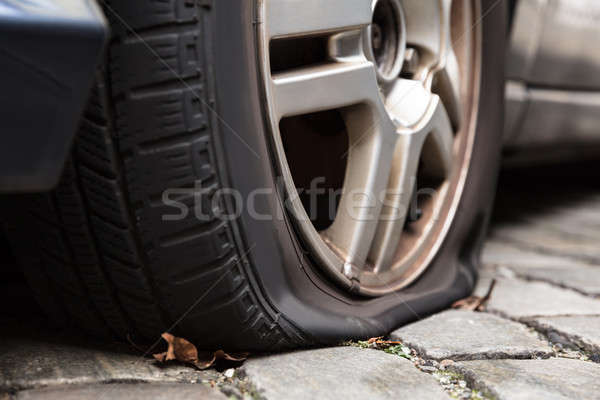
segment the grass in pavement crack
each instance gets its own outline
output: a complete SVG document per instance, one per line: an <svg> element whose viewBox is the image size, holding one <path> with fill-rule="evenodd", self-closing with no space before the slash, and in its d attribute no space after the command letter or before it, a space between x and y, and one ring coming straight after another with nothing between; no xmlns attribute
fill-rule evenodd
<svg viewBox="0 0 600 400"><path fill-rule="evenodd" d="M439 370L431 374L439 381L440 384L449 396L455 399L486 400L496 398L489 393L472 388L467 379L460 373L456 371L446 370Z"/></svg>
<svg viewBox="0 0 600 400"><path fill-rule="evenodd" d="M245 374L243 370L239 369L230 368L216 375L213 379L205 380L201 383L219 390L222 393L230 400L265 400L264 396L259 392L250 380Z"/></svg>
<svg viewBox="0 0 600 400"><path fill-rule="evenodd" d="M451 360L445 360L441 362L420 357L416 350L400 342L383 340L383 338L375 338L365 341L346 341L341 345L378 350L407 359L413 362L414 366L420 370L433 376L439 383L447 394L453 398L463 400L485 400L494 399L494 397L487 393L470 387L467 380L457 371L448 369L454 362Z"/></svg>

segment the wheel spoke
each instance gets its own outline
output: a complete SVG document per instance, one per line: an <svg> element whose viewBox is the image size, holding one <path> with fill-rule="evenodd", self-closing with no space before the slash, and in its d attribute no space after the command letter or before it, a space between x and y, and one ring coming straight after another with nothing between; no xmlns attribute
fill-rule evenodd
<svg viewBox="0 0 600 400"><path fill-rule="evenodd" d="M381 213L381 218L371 248L369 259L375 267L376 273L392 267L392 263L410 208L420 160L426 157L434 164L444 169L449 173L452 162L452 152L453 136L451 124L444 107L437 95L431 95L426 115L415 127L398 131L400 135L396 148L389 181L388 191ZM425 142L430 143L435 150L422 153Z"/></svg>
<svg viewBox="0 0 600 400"><path fill-rule="evenodd" d="M381 194L385 192L391 168L395 144L398 137L395 126L385 114L374 113L365 109L357 109L346 113L346 123L349 128L350 146L344 189L339 205L335 221L322 235L336 249L345 262L345 272L347 276L357 272L359 268L363 268L378 224L382 204L380 199ZM370 114L372 118L365 118L366 114Z"/></svg>
<svg viewBox="0 0 600 400"><path fill-rule="evenodd" d="M276 74L273 78L272 92L277 107L276 111L279 118L343 107L363 102L370 102L374 104L380 101L378 97L375 68L371 62L362 61L361 62L335 63L322 66L307 68L280 74Z"/></svg>
<svg viewBox="0 0 600 400"><path fill-rule="evenodd" d="M418 48L423 60L414 77L424 82L429 89L433 86L434 76L438 76L436 88L446 105L447 110L453 124L457 129L460 125L461 119L460 94L460 73L457 58L453 46L451 34L451 17L452 0L402 0L407 17L407 39L408 45Z"/></svg>
<svg viewBox="0 0 600 400"><path fill-rule="evenodd" d="M372 0L329 0L325 2L321 0L265 0L266 5L265 22L270 38L276 37L302 35L331 31L337 31L360 28L367 25L371 22L372 14Z"/></svg>
<svg viewBox="0 0 600 400"><path fill-rule="evenodd" d="M436 111L432 118L430 133L425 144L426 148L422 156L423 166L426 170L426 174L440 178L448 178L452 172L452 168L454 155L454 136L452 127L447 110L442 102L438 97L437 102Z"/></svg>

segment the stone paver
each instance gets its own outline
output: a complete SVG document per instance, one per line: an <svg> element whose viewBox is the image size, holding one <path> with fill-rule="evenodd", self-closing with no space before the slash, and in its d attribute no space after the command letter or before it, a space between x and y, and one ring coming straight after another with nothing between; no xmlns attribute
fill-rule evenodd
<svg viewBox="0 0 600 400"><path fill-rule="evenodd" d="M578 236L550 229L548 227L536 225L529 222L521 222L508 225L496 226L491 233L492 239L499 239L502 241L517 243L529 249L550 254L582 260L586 262L596 264L600 263L600 250L598 246L598 239L591 239L586 236Z"/></svg>
<svg viewBox="0 0 600 400"><path fill-rule="evenodd" d="M490 239L485 245L482 255L482 261L483 265L514 267L526 269L547 268L555 268L569 271L580 268L586 269L594 265L580 260L547 253L526 248L518 247L513 244Z"/></svg>
<svg viewBox="0 0 600 400"><path fill-rule="evenodd" d="M20 391L16 397L16 400L80 400L85 399L108 400L170 400L174 399L181 400L224 400L228 398L217 390L204 385L194 384L93 384L84 386L76 385L67 385L56 387L50 387Z"/></svg>
<svg viewBox="0 0 600 400"><path fill-rule="evenodd" d="M376 350L347 347L303 351L248 360L242 368L250 380L267 400L284 399L288 400L312 398L319 399L342 399L346 400L359 399L448 399L435 378L420 371L408 360Z"/></svg>
<svg viewBox="0 0 600 400"><path fill-rule="evenodd" d="M562 317L553 317L539 318L532 321L539 330L546 332L554 332L564 337L570 342L588 351L596 354L600 354L600 316L564 316Z"/></svg>
<svg viewBox="0 0 600 400"><path fill-rule="evenodd" d="M565 225L578 228L578 232L588 232L593 237L597 237L600 233L600 196L596 195L595 196L588 198L587 201L574 205L568 207L564 207L560 210L552 215L550 215L548 219L559 223L564 226Z"/></svg>
<svg viewBox="0 0 600 400"><path fill-rule="evenodd" d="M563 287L572 289L591 296L600 296L600 267L578 268L574 269L558 268L512 268L519 275L531 279L545 281Z"/></svg>
<svg viewBox="0 0 600 400"><path fill-rule="evenodd" d="M466 361L454 364L453 367L466 376L469 381L477 388L481 390L488 389L492 395L500 400L525 400L534 399L557 400L586 399L600 399L600 364L563 358L555 358L547 360L494 360Z"/></svg>
<svg viewBox="0 0 600 400"><path fill-rule="evenodd" d="M515 279L508 279L502 278L498 280L487 306L487 310L501 313L512 318L518 319L542 316L577 315L600 315L600 300L591 298L570 290L559 288L543 282L528 282Z"/></svg>
<svg viewBox="0 0 600 400"><path fill-rule="evenodd" d="M586 240L600 240L600 226L589 219L593 212L581 213L575 213L568 211L558 211L545 215L532 218L530 217L525 220L544 229L560 232L575 239L583 238ZM598 214L600 210L596 209L593 213ZM596 215L595 220L599 219Z"/></svg>
<svg viewBox="0 0 600 400"><path fill-rule="evenodd" d="M423 357L439 360L447 359L458 360L490 359L497 358L518 358L549 357L554 353L551 347L545 342L539 339L537 335L529 331L524 325L499 317L490 314L459 310L449 310L409 325L394 331L391 335L393 339L401 340L418 351Z"/></svg>
<svg viewBox="0 0 600 400"><path fill-rule="evenodd" d="M171 365L167 368L158 365L153 359L143 358L131 352L128 347L118 344L99 346L68 337L60 337L47 332L47 334L34 337L24 334L4 338L0 342L0 390L23 389L47 385L70 384L82 384L131 381L150 382L183 382L194 383L211 379L217 375L216 371L197 371L186 366Z"/></svg>
<svg viewBox="0 0 600 400"><path fill-rule="evenodd" d="M482 257L483 265L490 267L508 267L518 275L527 279L543 281L578 291L585 294L596 296L600 295L600 265L586 262L568 257L565 257L518 247L513 244L490 240L485 246Z"/></svg>

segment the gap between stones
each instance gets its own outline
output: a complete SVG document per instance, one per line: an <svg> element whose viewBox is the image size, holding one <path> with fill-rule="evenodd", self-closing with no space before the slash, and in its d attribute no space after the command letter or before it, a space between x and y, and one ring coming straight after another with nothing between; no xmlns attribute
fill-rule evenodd
<svg viewBox="0 0 600 400"><path fill-rule="evenodd" d="M564 258L576 261L584 262L590 264L599 264L600 260L596 257L587 255L583 255L565 254L547 247L540 246L528 244L504 235L494 235L494 239L502 243L514 246L518 249L526 251L531 251L540 254L549 254L555 256Z"/></svg>
<svg viewBox="0 0 600 400"><path fill-rule="evenodd" d="M419 353L416 349L405 344L395 345L385 348L379 348L370 346L366 341L351 341L342 343L341 345L359 347L379 351L383 351L389 354L408 359L417 369L434 377L438 382L446 394L452 398L459 399L484 400L493 399L494 397L489 395L490 391L486 388L477 389L471 386L466 378L461 371L453 368L448 362L454 363L454 360L445 360L441 362L423 357Z"/></svg>
<svg viewBox="0 0 600 400"><path fill-rule="evenodd" d="M538 277L534 277L521 272L516 271L510 267L504 267L509 269L514 275L513 279L517 279L528 282L538 282L545 283L554 287L575 292L589 298L600 300L600 296L587 293L582 290L564 283L558 283L551 280ZM593 266L588 268L594 268Z"/></svg>
<svg viewBox="0 0 600 400"><path fill-rule="evenodd" d="M583 361L588 361L600 363L600 355L593 352L583 346L576 337L571 337L553 329L546 329L535 321L536 318L542 318L547 316L541 315L536 315L525 318L513 318L500 311L491 311L485 310L484 312L489 313L508 320L519 323L526 326L535 333L543 340L549 343L554 350L557 357L579 359ZM600 300L600 297L588 294L566 285L561 285L548 280L527 276L520 274L510 267L506 266L493 266L494 274L503 275L497 271L499 267L509 270L512 276L501 276L505 279L512 279L527 282L540 282L556 288L573 292L595 300ZM562 315L554 315L551 317L566 317L579 316L572 314L566 314ZM593 314L586 315L584 316L594 317L599 315ZM553 337L558 340L552 340Z"/></svg>

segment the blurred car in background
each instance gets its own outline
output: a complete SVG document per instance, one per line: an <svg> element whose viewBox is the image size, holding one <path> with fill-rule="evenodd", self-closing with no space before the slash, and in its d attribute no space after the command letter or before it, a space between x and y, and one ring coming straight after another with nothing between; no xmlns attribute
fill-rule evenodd
<svg viewBox="0 0 600 400"><path fill-rule="evenodd" d="M600 3L593 0L518 0L512 2L512 14L510 36L506 62L507 87L506 92L506 121L504 138L506 158L508 162L524 165L538 161L557 161L568 159L597 156L600 145Z"/></svg>

